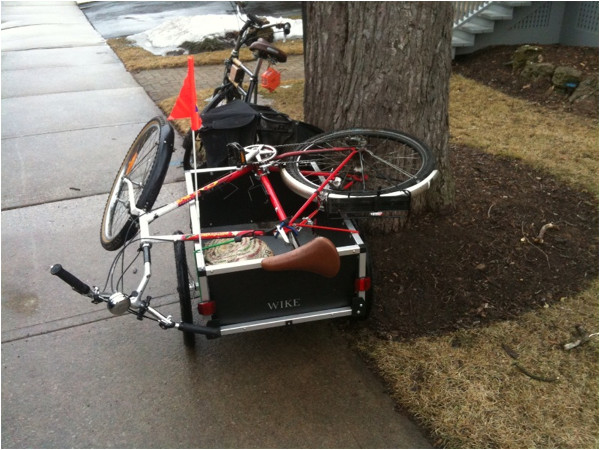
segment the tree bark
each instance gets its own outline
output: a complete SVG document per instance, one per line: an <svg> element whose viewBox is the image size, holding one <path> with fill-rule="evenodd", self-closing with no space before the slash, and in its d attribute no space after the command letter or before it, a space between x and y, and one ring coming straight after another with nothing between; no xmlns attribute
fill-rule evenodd
<svg viewBox="0 0 600 450"><path fill-rule="evenodd" d="M306 2L305 59L305 120L327 130L357 127L388 128L401 130L422 140L433 150L441 177L424 198L413 201L413 212L428 206L436 210L454 203L454 186L448 160L449 132L448 115L449 82L451 67L451 41L453 10L451 2ZM388 231L397 229L400 224L382 226Z"/></svg>

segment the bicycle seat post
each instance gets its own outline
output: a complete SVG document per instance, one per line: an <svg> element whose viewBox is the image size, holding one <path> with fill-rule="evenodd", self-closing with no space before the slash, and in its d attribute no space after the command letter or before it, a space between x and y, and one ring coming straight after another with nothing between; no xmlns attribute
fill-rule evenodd
<svg viewBox="0 0 600 450"><path fill-rule="evenodd" d="M261 69L263 59L259 57L249 86L247 99L251 99L253 97L253 103L257 105L258 88L257 83L259 78L259 73Z"/></svg>

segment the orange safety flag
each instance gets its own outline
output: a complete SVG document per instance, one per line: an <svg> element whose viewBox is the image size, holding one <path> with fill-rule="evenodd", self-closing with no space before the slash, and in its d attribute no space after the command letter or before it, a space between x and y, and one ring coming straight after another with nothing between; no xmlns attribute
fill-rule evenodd
<svg viewBox="0 0 600 450"><path fill-rule="evenodd" d="M189 118L191 121L191 128L195 131L199 129L202 123L198 111L196 103L196 93L194 73L194 61L192 56L188 56L188 73L185 79L179 95L168 120L181 119Z"/></svg>

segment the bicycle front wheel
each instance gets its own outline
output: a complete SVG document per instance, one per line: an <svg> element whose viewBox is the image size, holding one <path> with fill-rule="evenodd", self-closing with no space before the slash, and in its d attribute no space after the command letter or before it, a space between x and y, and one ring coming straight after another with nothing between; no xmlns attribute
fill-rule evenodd
<svg viewBox="0 0 600 450"><path fill-rule="evenodd" d="M321 134L299 145L300 155L292 156L282 172L282 176L288 187L301 196L308 197L318 189L332 172L339 168L345 158L349 156L352 149L357 150L354 156L325 187L323 192L331 198L349 199L375 195L388 196L398 195L426 178L434 170L434 162L431 150L419 140L402 132L389 130L373 129L350 129Z"/></svg>
<svg viewBox="0 0 600 450"><path fill-rule="evenodd" d="M147 211L151 209L159 193L167 171L173 147L174 137L173 129L165 121L162 117L156 117L146 124L135 139L126 156L113 183L103 214L100 236L102 246L107 250L113 251L118 249L128 240L137 234L138 228L137 222L130 212L130 200L128 183L124 180L130 181L133 187L135 206L140 209Z"/></svg>

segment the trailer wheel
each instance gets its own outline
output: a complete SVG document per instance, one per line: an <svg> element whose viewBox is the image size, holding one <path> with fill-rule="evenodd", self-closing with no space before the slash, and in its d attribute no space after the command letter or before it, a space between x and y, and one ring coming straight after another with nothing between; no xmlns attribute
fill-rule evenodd
<svg viewBox="0 0 600 450"><path fill-rule="evenodd" d="M193 324L193 313L192 309L189 283L188 268L185 251L185 244L182 240L174 243L175 262L177 279L177 290L179 295L179 299L181 312L181 321L188 323ZM187 347L195 347L195 333L183 331L183 337L184 345ZM183 234L180 232L176 232L176 234Z"/></svg>

